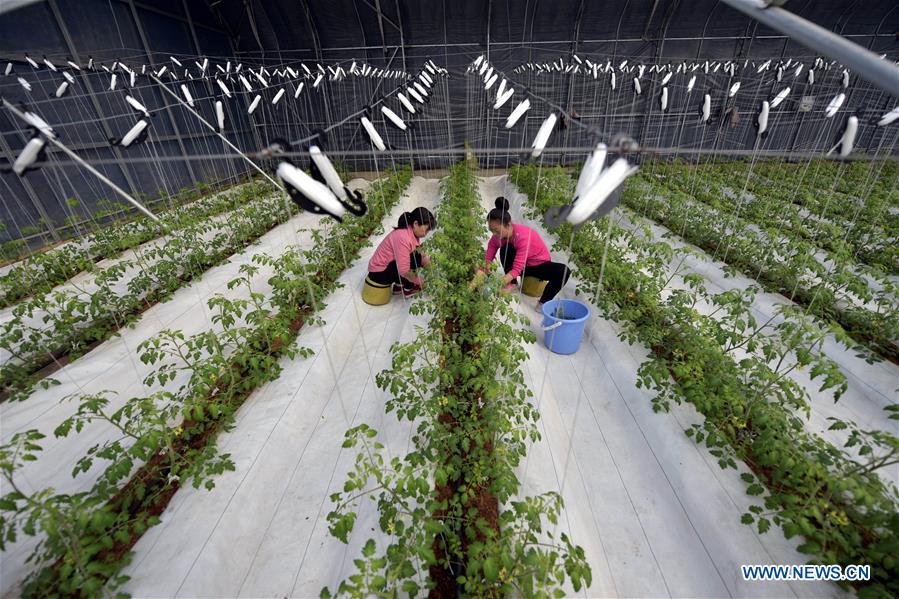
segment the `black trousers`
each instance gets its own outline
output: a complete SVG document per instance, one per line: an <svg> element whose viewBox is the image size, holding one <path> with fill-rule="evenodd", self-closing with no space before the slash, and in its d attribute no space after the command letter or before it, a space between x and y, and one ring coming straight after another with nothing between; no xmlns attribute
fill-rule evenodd
<svg viewBox="0 0 899 599"><path fill-rule="evenodd" d="M525 266L521 277L530 276L542 281L548 281L539 302L544 303L553 299L567 282L571 273L570 269L564 264L549 261L533 266ZM505 273L509 273L513 266L516 254L516 249L510 242L499 248L498 254Z"/></svg>
<svg viewBox="0 0 899 599"><path fill-rule="evenodd" d="M404 289L410 289L416 286L413 282L400 276L396 260L390 262L383 271L375 272L369 272L368 276L373 282L384 285L391 283L398 285L402 285ZM410 253L410 270L416 270L421 267L422 257L418 251Z"/></svg>

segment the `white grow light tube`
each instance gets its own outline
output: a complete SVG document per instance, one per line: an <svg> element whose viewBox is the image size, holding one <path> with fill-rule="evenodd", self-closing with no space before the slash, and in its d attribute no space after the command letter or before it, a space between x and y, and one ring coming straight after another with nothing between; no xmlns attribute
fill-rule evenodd
<svg viewBox="0 0 899 599"><path fill-rule="evenodd" d="M399 129L405 131L407 130L407 126L401 117L399 117L396 113L386 106L382 106L381 109L382 113Z"/></svg>
<svg viewBox="0 0 899 599"><path fill-rule="evenodd" d="M514 93L514 88L510 88L506 89L504 93L498 95L494 104L493 109L497 110L503 106L512 96Z"/></svg>
<svg viewBox="0 0 899 599"><path fill-rule="evenodd" d="M850 116L847 122L845 130L840 143L841 145L839 153L841 157L845 157L852 151L855 139L858 129L858 120L856 116Z"/></svg>
<svg viewBox="0 0 899 599"><path fill-rule="evenodd" d="M878 126L885 126L890 124L896 121L899 117L899 105L889 112L883 115L877 123Z"/></svg>
<svg viewBox="0 0 899 599"><path fill-rule="evenodd" d="M135 140L148 126L148 122L145 117L136 123L125 135L120 141L120 145L124 147L130 146Z"/></svg>
<svg viewBox="0 0 899 599"><path fill-rule="evenodd" d="M758 135L762 135L767 129L769 116L770 106L768 101L763 101L762 103L761 110L758 116L757 123L758 121Z"/></svg>
<svg viewBox="0 0 899 599"><path fill-rule="evenodd" d="M594 183L587 192L573 204L566 219L571 225L578 225L594 215L601 216L609 212L617 202L610 202L614 195L616 200L620 195L614 193L630 175L637 171L638 167L629 164L625 158L619 158L607 169L601 172Z"/></svg>
<svg viewBox="0 0 899 599"><path fill-rule="evenodd" d="M248 108L248 114L252 115L259 105L261 101L261 95L256 94L256 96Z"/></svg>
<svg viewBox="0 0 899 599"><path fill-rule="evenodd" d="M770 104L770 108L775 108L787 97L790 92L791 87L786 87L777 94Z"/></svg>
<svg viewBox="0 0 899 599"><path fill-rule="evenodd" d="M223 104L220 99L215 102L215 108L217 120L217 124L220 131L224 130L225 121L225 117L223 108Z"/></svg>
<svg viewBox="0 0 899 599"><path fill-rule="evenodd" d="M607 145L600 142L585 162L578 179L575 190L575 199L581 197L595 182L605 165L607 154Z"/></svg>
<svg viewBox="0 0 899 599"><path fill-rule="evenodd" d="M556 114L552 112L545 120L538 131L534 141L532 144L533 150L531 155L534 159L540 156L547 143L558 118Z"/></svg>
<svg viewBox="0 0 899 599"><path fill-rule="evenodd" d="M21 176L25 170L31 166L36 160L40 152L44 148L46 141L40 136L35 134L27 143L14 162L12 169L15 174Z"/></svg>
<svg viewBox="0 0 899 599"><path fill-rule="evenodd" d="M216 79L216 82L220 88L227 98L231 98L232 97L231 92L227 86L220 79Z"/></svg>
<svg viewBox="0 0 899 599"><path fill-rule="evenodd" d="M370 139L372 144L380 151L384 151L386 147L382 138L376 130L370 120L366 116L362 116L360 120Z"/></svg>
<svg viewBox="0 0 899 599"><path fill-rule="evenodd" d="M397 93L397 97L400 102L407 111L411 114L415 114L415 109L411 102L401 93Z"/></svg>
<svg viewBox="0 0 899 599"><path fill-rule="evenodd" d="M308 175L302 170L287 162L281 162L276 171L279 178L296 189L327 212L341 219L346 211L345 207L340 203L328 187Z"/></svg>
<svg viewBox="0 0 899 599"><path fill-rule="evenodd" d="M505 128L508 129L512 128L526 111L530 109L530 103L528 98L525 98L513 111L509 116L505 124Z"/></svg>
<svg viewBox="0 0 899 599"><path fill-rule="evenodd" d="M328 158L321 150L318 146L313 145L309 147L310 156L322 175L331 191L338 199L346 201L348 197L342 181L334 166Z"/></svg>
<svg viewBox="0 0 899 599"><path fill-rule="evenodd" d="M840 108L843 104L846 98L846 93L840 93L832 99L828 105L825 111L825 118L831 118L838 112Z"/></svg>

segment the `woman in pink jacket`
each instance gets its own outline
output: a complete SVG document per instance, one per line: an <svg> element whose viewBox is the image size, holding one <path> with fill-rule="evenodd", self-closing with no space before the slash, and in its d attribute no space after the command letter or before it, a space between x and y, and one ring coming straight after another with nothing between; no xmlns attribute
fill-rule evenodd
<svg viewBox="0 0 899 599"><path fill-rule="evenodd" d="M369 262L368 269L368 278L373 282L384 285L393 283L393 292L397 294L402 292L406 298L420 291L422 282L419 276L409 273L429 264L430 260L417 250L421 241L436 224L435 216L425 207L419 207L414 210L401 215L396 228L385 237L377 248Z"/></svg>
<svg viewBox="0 0 899 599"><path fill-rule="evenodd" d="M498 252L505 275L503 280L507 290L511 290L518 282L518 276L530 276L548 282L536 307L539 312L544 303L554 298L566 283L571 273L570 269L564 264L551 261L551 257L546 245L536 231L522 224L513 224L509 210L509 203L503 196L495 200L495 208L488 213L488 226L493 235L488 243L486 253L486 264L492 263Z"/></svg>

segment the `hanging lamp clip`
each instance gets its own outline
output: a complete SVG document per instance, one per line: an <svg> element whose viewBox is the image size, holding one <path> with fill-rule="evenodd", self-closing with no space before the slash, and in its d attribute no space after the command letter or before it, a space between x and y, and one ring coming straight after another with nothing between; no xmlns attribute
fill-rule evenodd
<svg viewBox="0 0 899 599"><path fill-rule="evenodd" d="M258 152L257 152L255 157L261 159L273 159L284 154L287 150L284 143L280 140L274 140L269 146Z"/></svg>
<svg viewBox="0 0 899 599"><path fill-rule="evenodd" d="M625 181L638 170L637 166L630 164L624 156L628 152L637 149L636 141L626 136L620 135L613 140L613 146L621 156L606 168L608 149L605 144L600 143L585 163L578 180L573 199L570 205L559 207L551 207L544 215L544 220L548 227L555 227L567 223L575 227L609 214L620 201Z"/></svg>
<svg viewBox="0 0 899 599"><path fill-rule="evenodd" d="M640 150L640 146L634 139L627 135L623 134L618 134L611 140L610 151L625 155L631 153L635 153Z"/></svg>
<svg viewBox="0 0 899 599"><path fill-rule="evenodd" d="M367 207L359 191L352 192L342 184L336 170L317 145L306 148L310 155L309 168L311 176L294 164L287 155L291 150L290 143L282 139L276 139L266 148L257 154L258 157L277 160L276 173L290 197L301 209L316 214L326 214L341 222L346 213L361 216L367 212Z"/></svg>

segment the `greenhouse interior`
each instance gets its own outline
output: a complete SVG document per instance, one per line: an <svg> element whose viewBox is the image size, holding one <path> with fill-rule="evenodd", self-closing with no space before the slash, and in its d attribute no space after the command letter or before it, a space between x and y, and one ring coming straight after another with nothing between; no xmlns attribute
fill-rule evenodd
<svg viewBox="0 0 899 599"><path fill-rule="evenodd" d="M899 6L883 0L0 0L0 597L838 597L899 597Z"/></svg>

